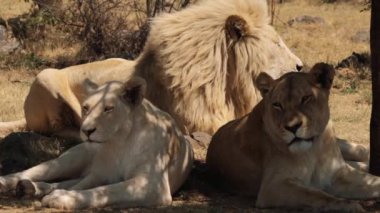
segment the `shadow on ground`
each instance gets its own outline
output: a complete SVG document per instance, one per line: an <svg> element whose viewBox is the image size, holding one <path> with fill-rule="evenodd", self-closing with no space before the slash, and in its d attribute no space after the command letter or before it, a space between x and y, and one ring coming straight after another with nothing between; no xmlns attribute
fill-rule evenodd
<svg viewBox="0 0 380 213"><path fill-rule="evenodd" d="M204 160L205 158L209 139L203 135L192 136L200 141L191 140L195 154L196 160L189 178L184 185L173 197L173 205L168 207L145 208L121 209L116 209L110 208L86 210L82 212L96 212L94 213L109 212L268 212L272 213L283 212L310 212L310 209L300 209L296 210L282 209L260 209L254 208L255 199L251 198L237 196L222 191L208 175ZM48 137L32 133L15 133L3 139L0 143L0 174L3 174L27 168L46 160L56 157L61 153L78 142L56 138ZM42 208L39 200L20 199L13 195L0 195L0 212L23 212L27 211L50 212L62 212L61 210ZM380 202L372 201L363 201L361 203L366 210L372 212L380 211Z"/></svg>

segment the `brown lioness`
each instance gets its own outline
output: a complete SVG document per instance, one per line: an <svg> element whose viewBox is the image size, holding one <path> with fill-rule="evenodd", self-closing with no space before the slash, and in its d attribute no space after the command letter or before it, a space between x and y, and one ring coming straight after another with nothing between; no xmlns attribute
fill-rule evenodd
<svg viewBox="0 0 380 213"><path fill-rule="evenodd" d="M191 147L184 137L172 118L166 113L154 106L148 101L143 99L145 93L146 83L142 78L136 77L124 83L113 81L99 87L94 83L87 82L85 86L90 95L84 100L82 109L83 115L81 129L81 136L85 142L70 149L58 158L38 165L22 172L0 177L0 192L16 189L19 193L31 196L43 197L42 202L44 206L66 209L78 209L109 206L126 207L166 205L171 204L173 194L184 182L190 172L192 166L193 156ZM57 183L46 183L57 179L65 181Z"/></svg>
<svg viewBox="0 0 380 213"><path fill-rule="evenodd" d="M221 127L213 137L207 153L207 164L211 172L221 177L222 182L232 190L241 194L257 197L256 203L257 207L305 207L322 208L326 210L355 211L361 211L362 207L357 202L344 199L367 199L380 197L380 178L371 175L357 170L345 163L336 141L329 115L328 99L334 76L334 69L329 65L321 63L315 65L309 73L289 73L276 80L264 73L259 75L255 82L264 99L247 115L240 119L232 121Z"/></svg>

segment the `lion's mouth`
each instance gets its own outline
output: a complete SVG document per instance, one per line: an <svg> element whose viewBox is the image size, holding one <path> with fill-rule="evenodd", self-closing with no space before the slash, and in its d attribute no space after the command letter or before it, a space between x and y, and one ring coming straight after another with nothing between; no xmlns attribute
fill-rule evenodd
<svg viewBox="0 0 380 213"><path fill-rule="evenodd" d="M302 138L296 137L287 145L290 146L295 143L306 142L312 143L314 139L314 137L306 138Z"/></svg>
<svg viewBox="0 0 380 213"><path fill-rule="evenodd" d="M103 143L101 141L97 141L89 139L87 139L86 142L91 143Z"/></svg>

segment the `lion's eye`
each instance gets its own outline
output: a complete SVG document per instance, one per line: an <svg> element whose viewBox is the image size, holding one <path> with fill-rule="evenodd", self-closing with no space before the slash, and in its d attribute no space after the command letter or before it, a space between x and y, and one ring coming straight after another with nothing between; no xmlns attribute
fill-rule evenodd
<svg viewBox="0 0 380 213"><path fill-rule="evenodd" d="M104 112L107 113L111 112L115 109L114 108L113 106L107 106L106 108L105 106Z"/></svg>
<svg viewBox="0 0 380 213"><path fill-rule="evenodd" d="M282 111L283 109L282 105L280 103L276 102L272 104L275 109Z"/></svg>
<svg viewBox="0 0 380 213"><path fill-rule="evenodd" d="M82 110L83 114L86 114L84 115L88 114L89 109L90 108L86 105L82 107Z"/></svg>
<svg viewBox="0 0 380 213"><path fill-rule="evenodd" d="M309 96L304 96L301 101L302 104L306 104L312 100L313 96L311 95L307 95Z"/></svg>

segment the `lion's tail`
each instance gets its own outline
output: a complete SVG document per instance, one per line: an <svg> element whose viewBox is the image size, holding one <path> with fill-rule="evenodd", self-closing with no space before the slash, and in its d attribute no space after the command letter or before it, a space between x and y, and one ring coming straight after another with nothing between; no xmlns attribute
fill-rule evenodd
<svg viewBox="0 0 380 213"><path fill-rule="evenodd" d="M19 119L21 120L5 122L0 122L0 137L2 138L6 136L11 133L15 132L24 131L26 130L26 120L24 119Z"/></svg>

